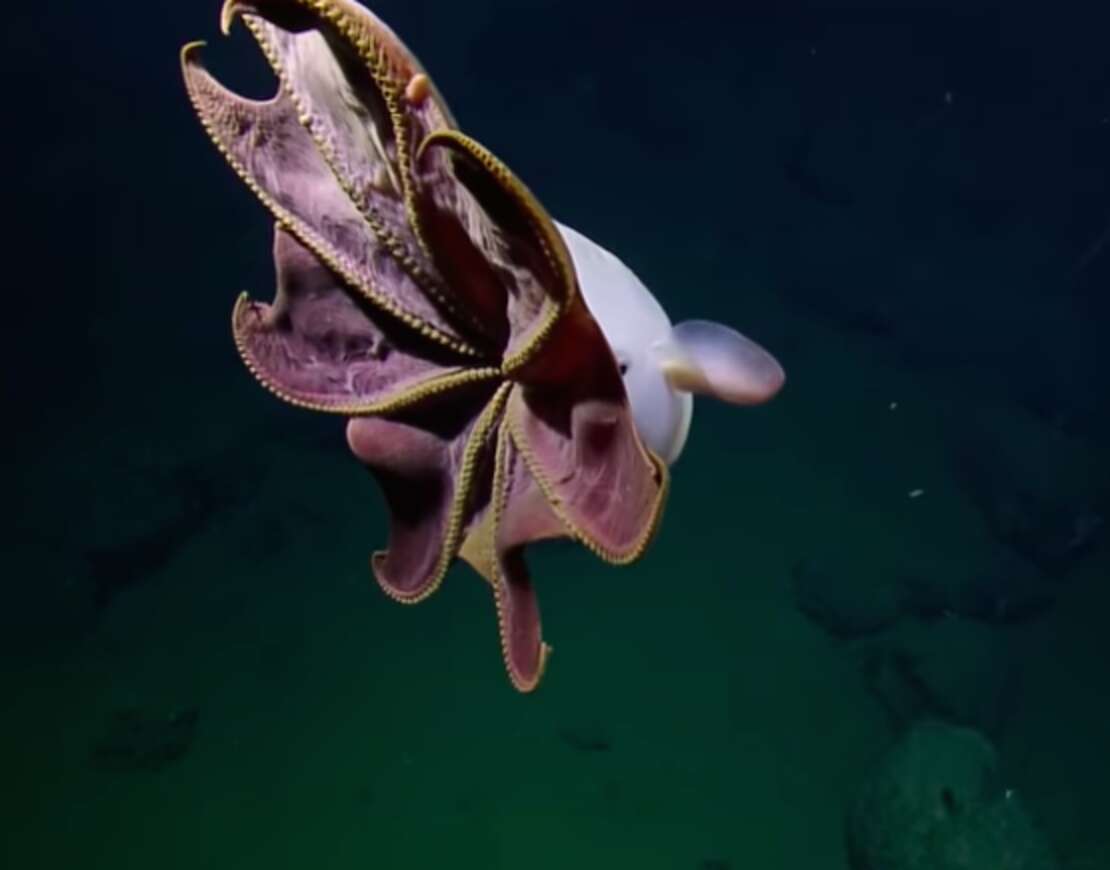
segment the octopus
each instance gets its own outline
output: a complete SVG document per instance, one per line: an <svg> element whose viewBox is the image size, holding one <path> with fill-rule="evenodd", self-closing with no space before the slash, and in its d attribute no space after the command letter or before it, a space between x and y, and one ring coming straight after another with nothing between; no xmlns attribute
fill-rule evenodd
<svg viewBox="0 0 1110 870"><path fill-rule="evenodd" d="M765 349L727 326L703 320L672 324L659 302L621 260L577 231L555 221L524 183L488 149L459 129L440 91L418 60L383 21L353 0L226 0L219 19L224 34L239 20L249 29L278 78L277 94L268 100L249 100L224 87L201 63L203 43L189 43L180 54L186 93L207 135L272 217L276 291L271 303L240 295L231 313L234 342L246 366L263 387L292 406L345 418L347 446L378 482L390 517L386 547L370 556L371 573L389 598L412 605L433 595L456 560L467 562L491 588L508 680L523 693L537 688L552 648L544 641L536 592L523 555L528 544L556 538L573 539L610 564L625 565L641 558L658 529L668 492L669 470L686 445L694 393L745 406L769 400L784 384L783 369Z"/></svg>

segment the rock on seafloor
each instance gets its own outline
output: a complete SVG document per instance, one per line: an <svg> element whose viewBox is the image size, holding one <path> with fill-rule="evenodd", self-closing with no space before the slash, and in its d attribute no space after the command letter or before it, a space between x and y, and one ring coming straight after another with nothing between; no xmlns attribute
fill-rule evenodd
<svg viewBox="0 0 1110 870"><path fill-rule="evenodd" d="M984 737L972 730L926 721L913 727L891 750L874 775L863 786L847 816L846 842L852 870L1057 870L1059 865L1045 837L1035 826L1017 794L1001 781L996 750Z"/></svg>

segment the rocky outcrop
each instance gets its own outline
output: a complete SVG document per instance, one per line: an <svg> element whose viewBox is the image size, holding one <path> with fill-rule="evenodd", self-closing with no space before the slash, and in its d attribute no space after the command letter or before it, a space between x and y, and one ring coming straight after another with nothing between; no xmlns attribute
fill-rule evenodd
<svg viewBox="0 0 1110 870"><path fill-rule="evenodd" d="M894 746L873 776L864 785L846 817L846 843L851 866L856 870L1057 870L1059 866L1047 841L1033 823L1020 798L1000 777L996 752L991 744L977 732L939 723L922 723L914 727Z"/></svg>

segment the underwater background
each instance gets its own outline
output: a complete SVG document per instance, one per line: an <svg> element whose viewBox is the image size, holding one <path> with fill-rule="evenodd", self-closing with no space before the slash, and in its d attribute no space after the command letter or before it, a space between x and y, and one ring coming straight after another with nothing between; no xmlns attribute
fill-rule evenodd
<svg viewBox="0 0 1110 870"><path fill-rule="evenodd" d="M367 556L385 542L385 515L378 489L345 449L341 421L288 408L258 387L238 359L228 325L237 293L271 296L271 220L206 139L185 98L177 60L182 43L205 38L212 71L247 95L269 96L274 78L243 27L221 38L216 0L183 3L16 5L0 35L8 75L8 283L5 565L0 615L0 866L7 868L636 868L797 870L1110 870L1110 406L1110 15L1101 4L835 2L660 6L607 2L380 2L371 6L423 60L463 128L507 162L554 215L620 255L677 320L700 316L730 323L774 352L788 372L784 392L766 406L744 410L699 400L659 536L643 560L618 570L571 546L535 547L530 557L554 654L540 690L520 696L505 681L487 589L460 563L434 598L413 609L390 602L371 580Z"/></svg>

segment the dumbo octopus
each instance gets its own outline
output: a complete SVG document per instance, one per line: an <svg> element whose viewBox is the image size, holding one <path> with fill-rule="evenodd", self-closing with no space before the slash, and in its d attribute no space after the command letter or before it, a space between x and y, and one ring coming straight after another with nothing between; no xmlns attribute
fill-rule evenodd
<svg viewBox="0 0 1110 870"><path fill-rule="evenodd" d="M371 556L372 573L386 593L399 602L416 603L432 595L457 557L469 563L492 587L505 665L514 687L529 692L540 682L550 649L542 639L538 603L522 556L525 545L544 539L572 537L609 563L624 564L641 557L658 526L668 487L668 465L677 459L688 435L694 392L743 405L771 398L783 384L783 370L770 354L730 328L701 320L672 325L658 301L620 260L576 231L556 223L519 179L482 145L459 131L443 98L415 57L381 20L352 0L227 0L220 16L224 34L241 17L281 82L276 97L261 102L240 97L212 78L200 61L202 42L185 46L180 57L188 96L210 138L275 219L273 250L277 289L270 305L240 296L231 316L235 343L247 367L267 390L295 406L345 416L348 447L378 479L390 516L388 548Z"/></svg>

